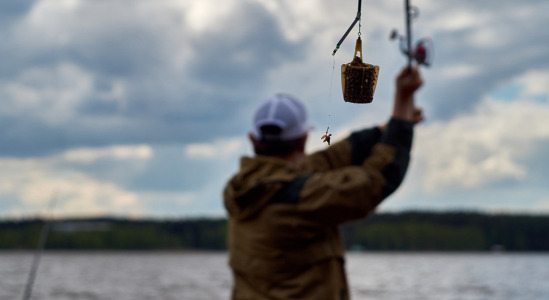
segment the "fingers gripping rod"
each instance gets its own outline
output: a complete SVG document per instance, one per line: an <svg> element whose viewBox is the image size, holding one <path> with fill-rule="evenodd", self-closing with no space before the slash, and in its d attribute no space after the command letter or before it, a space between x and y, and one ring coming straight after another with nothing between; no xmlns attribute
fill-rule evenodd
<svg viewBox="0 0 549 300"><path fill-rule="evenodd" d="M359 0L358 3L358 9L357 14L353 22L344 34L337 44L335 49L333 51L332 55L334 56L337 51L340 47L340 46L343 42L349 33L358 21L360 20L361 16L361 0Z"/></svg>

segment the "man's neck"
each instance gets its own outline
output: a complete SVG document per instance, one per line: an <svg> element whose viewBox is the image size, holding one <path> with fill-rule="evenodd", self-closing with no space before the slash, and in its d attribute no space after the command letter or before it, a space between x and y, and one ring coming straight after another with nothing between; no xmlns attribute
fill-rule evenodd
<svg viewBox="0 0 549 300"><path fill-rule="evenodd" d="M301 166L304 162L306 157L305 153L301 151L296 151L284 156L279 156L277 157L285 160L289 162L293 165L297 167Z"/></svg>

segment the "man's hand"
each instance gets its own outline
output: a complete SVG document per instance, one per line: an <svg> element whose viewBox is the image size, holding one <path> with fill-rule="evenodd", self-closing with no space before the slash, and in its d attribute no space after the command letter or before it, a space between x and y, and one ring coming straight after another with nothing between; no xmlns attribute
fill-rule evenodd
<svg viewBox="0 0 549 300"><path fill-rule="evenodd" d="M423 112L421 108L419 107L414 107L413 119L412 121L414 125L415 125L423 121L424 119Z"/></svg>
<svg viewBox="0 0 549 300"><path fill-rule="evenodd" d="M403 100L413 96L414 92L421 87L423 82L418 68L418 66L414 66L408 67L403 68L399 74L396 79L396 94L400 96Z"/></svg>
<svg viewBox="0 0 549 300"><path fill-rule="evenodd" d="M419 107L414 107L414 110L412 123L415 125L423 121L424 119L423 112L421 108ZM382 132L386 130L388 126L388 123L383 123L383 124L378 126L378 127Z"/></svg>
<svg viewBox="0 0 549 300"><path fill-rule="evenodd" d="M398 119L404 120L416 123L423 119L420 109L418 115L417 109L414 105L414 94L421 86L423 82L417 66L412 66L410 67L405 67L398 75L395 83L396 87L393 113L392 117Z"/></svg>

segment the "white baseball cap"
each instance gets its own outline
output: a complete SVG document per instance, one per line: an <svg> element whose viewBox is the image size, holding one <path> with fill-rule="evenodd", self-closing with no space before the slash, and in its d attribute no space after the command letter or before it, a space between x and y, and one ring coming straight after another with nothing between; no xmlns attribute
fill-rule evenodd
<svg viewBox="0 0 549 300"><path fill-rule="evenodd" d="M261 133L261 129L263 126L272 125L279 127L281 129L281 133L277 138L283 141L293 140L304 136L307 132L309 128L307 121L306 109L302 103L291 95L285 94L277 94L266 99L257 109L253 121L253 126L252 135L258 140L262 139Z"/></svg>

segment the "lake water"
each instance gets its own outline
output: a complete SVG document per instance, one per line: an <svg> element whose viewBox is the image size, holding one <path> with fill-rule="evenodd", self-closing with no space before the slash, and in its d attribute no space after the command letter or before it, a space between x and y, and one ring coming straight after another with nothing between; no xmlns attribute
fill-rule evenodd
<svg viewBox="0 0 549 300"><path fill-rule="evenodd" d="M383 299L408 300L417 299L457 300L462 299L521 299L549 299L549 254L465 253L348 253L347 266L352 296L354 300ZM232 281L226 262L226 253L190 252L47 252L43 255L33 289L33 299L95 299L122 300L167 299L212 300L229 298ZM0 300L21 299L33 256L33 252L0 252Z"/></svg>

